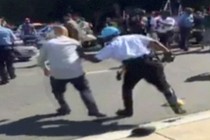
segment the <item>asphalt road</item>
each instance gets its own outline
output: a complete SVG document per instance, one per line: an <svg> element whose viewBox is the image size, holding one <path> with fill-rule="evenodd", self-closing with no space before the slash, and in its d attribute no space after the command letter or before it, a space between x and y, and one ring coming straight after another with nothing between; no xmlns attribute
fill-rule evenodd
<svg viewBox="0 0 210 140"><path fill-rule="evenodd" d="M92 64L88 62L84 62L84 67L87 73L87 77L90 83L91 88L100 110L108 115L108 118L99 120L87 116L87 111L80 99L79 95L71 85L69 85L66 97L72 109L70 116L60 117L55 117L50 114L54 113L56 108L58 107L50 91L48 78L44 77L41 70L35 66L35 60L30 62L20 63L16 64L18 77L7 85L0 87L0 139L3 140L55 140L71 140L90 135L101 134L105 132L121 129L127 129L143 123L174 117L176 115L168 108L162 106L166 101L159 91L158 91L152 86L148 84L143 80L138 84L134 91L134 117L123 119L116 118L115 111L122 107L121 92L121 82L115 80L115 72L114 68L120 65L119 63L109 60L99 64ZM189 114L210 109L210 88L209 84L210 78L209 74L210 70L209 66L210 62L210 58L209 51L200 52L198 51L192 51L191 53L178 55L175 62L165 66L165 69L168 80L174 88L178 96L186 101L186 108ZM208 73L205 75L200 75L200 74Z"/></svg>

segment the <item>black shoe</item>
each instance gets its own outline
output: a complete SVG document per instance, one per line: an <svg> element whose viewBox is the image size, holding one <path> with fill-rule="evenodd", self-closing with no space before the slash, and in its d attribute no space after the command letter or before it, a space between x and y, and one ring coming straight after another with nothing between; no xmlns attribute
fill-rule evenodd
<svg viewBox="0 0 210 140"><path fill-rule="evenodd" d="M178 115L186 114L188 112L181 107L182 106L177 105L175 106L171 106L171 107L175 114L180 114Z"/></svg>
<svg viewBox="0 0 210 140"><path fill-rule="evenodd" d="M119 82L122 78L122 73L119 71L118 70L116 77L116 78Z"/></svg>
<svg viewBox="0 0 210 140"><path fill-rule="evenodd" d="M185 51L189 51L189 48L184 48L183 50Z"/></svg>
<svg viewBox="0 0 210 140"><path fill-rule="evenodd" d="M70 114L70 112L71 112L69 108L61 108L57 109L57 111L56 115L61 115L62 116Z"/></svg>
<svg viewBox="0 0 210 140"><path fill-rule="evenodd" d="M119 110L115 113L119 116L127 117L131 117L133 114L133 112L131 111L121 110Z"/></svg>
<svg viewBox="0 0 210 140"><path fill-rule="evenodd" d="M0 85L4 85L10 82L8 81L2 81L1 80Z"/></svg>
<svg viewBox="0 0 210 140"><path fill-rule="evenodd" d="M9 77L11 78L9 79L14 79L18 76L14 75Z"/></svg>
<svg viewBox="0 0 210 140"><path fill-rule="evenodd" d="M106 117L106 115L102 113L98 112L96 113L88 113L88 116L98 117L98 118L102 117Z"/></svg>

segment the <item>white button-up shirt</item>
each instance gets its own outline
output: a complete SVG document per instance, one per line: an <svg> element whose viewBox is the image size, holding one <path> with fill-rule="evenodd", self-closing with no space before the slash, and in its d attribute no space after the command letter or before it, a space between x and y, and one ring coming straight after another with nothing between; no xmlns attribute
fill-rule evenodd
<svg viewBox="0 0 210 140"><path fill-rule="evenodd" d="M174 18L170 17L168 17L165 19L160 18L157 22L157 26L156 24L157 28L156 31L159 33L165 33L169 31L173 31L171 30L175 29L176 22Z"/></svg>
<svg viewBox="0 0 210 140"><path fill-rule="evenodd" d="M141 57L141 56L150 54L151 50L148 48L149 42L154 40L153 39L149 37L141 35L123 35L125 36L120 36L115 38L99 52L96 56L96 58L100 60L104 60L110 58L112 58L119 61L122 61L133 58Z"/></svg>

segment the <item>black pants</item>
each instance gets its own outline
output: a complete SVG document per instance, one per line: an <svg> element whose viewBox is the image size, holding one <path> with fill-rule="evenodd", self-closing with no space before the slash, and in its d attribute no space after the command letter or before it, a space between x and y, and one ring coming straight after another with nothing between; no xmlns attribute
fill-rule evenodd
<svg viewBox="0 0 210 140"><path fill-rule="evenodd" d="M98 111L98 110L97 106L93 97L87 81L84 75L77 78L73 79L62 80L56 79L52 77L50 79L51 86L52 88L52 92L54 95L56 99L61 107L69 107L65 100L64 96L65 90L66 92L66 87L67 83L71 83L79 92L82 99L90 114L91 113L97 113Z"/></svg>
<svg viewBox="0 0 210 140"><path fill-rule="evenodd" d="M8 81L9 77L8 78L8 74L10 77L11 78L15 77L15 70L13 66L14 57L13 56L13 51L11 49L7 49L1 48L0 51L0 76L2 81Z"/></svg>
<svg viewBox="0 0 210 140"><path fill-rule="evenodd" d="M192 33L192 37L195 38L197 44L201 43L203 40L203 31L195 31Z"/></svg>
<svg viewBox="0 0 210 140"><path fill-rule="evenodd" d="M142 79L144 79L148 82L152 84L157 87L158 90L162 92L170 105L177 105L177 98L173 90L170 86L166 80L164 72L164 69L161 63L154 61L150 58L149 57L147 58L143 58L145 59L139 58L135 59L126 61L124 63L126 72L125 73L124 78L124 82L122 88L122 94L125 108L128 112L133 111L133 104L132 95L132 91L137 83Z"/></svg>
<svg viewBox="0 0 210 140"><path fill-rule="evenodd" d="M169 31L165 33L158 33L158 37L159 37L161 43L165 45L166 47L170 47L170 43L172 42L173 35L174 35L173 31Z"/></svg>
<svg viewBox="0 0 210 140"><path fill-rule="evenodd" d="M188 50L189 46L189 41L191 29L192 28L180 27L180 44L179 44L181 49Z"/></svg>

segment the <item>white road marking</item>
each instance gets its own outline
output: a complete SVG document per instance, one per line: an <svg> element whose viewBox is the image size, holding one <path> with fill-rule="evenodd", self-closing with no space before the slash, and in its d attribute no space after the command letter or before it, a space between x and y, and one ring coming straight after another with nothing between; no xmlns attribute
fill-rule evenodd
<svg viewBox="0 0 210 140"><path fill-rule="evenodd" d="M201 112L184 116L176 117L160 121L148 123L149 124L139 125L139 127L144 127L151 126L156 128L156 130L166 129L168 128L177 126L186 124L200 121L210 119L210 111L204 111L206 112ZM128 137L131 133L132 130L124 130L122 131L118 131L105 133L100 135L89 136L77 139L78 140L119 140ZM141 139L140 137L139 140Z"/></svg>
<svg viewBox="0 0 210 140"><path fill-rule="evenodd" d="M86 72L87 75L98 74L102 73L106 73L113 72L113 70L107 70L109 69L105 70L101 70L93 71Z"/></svg>

